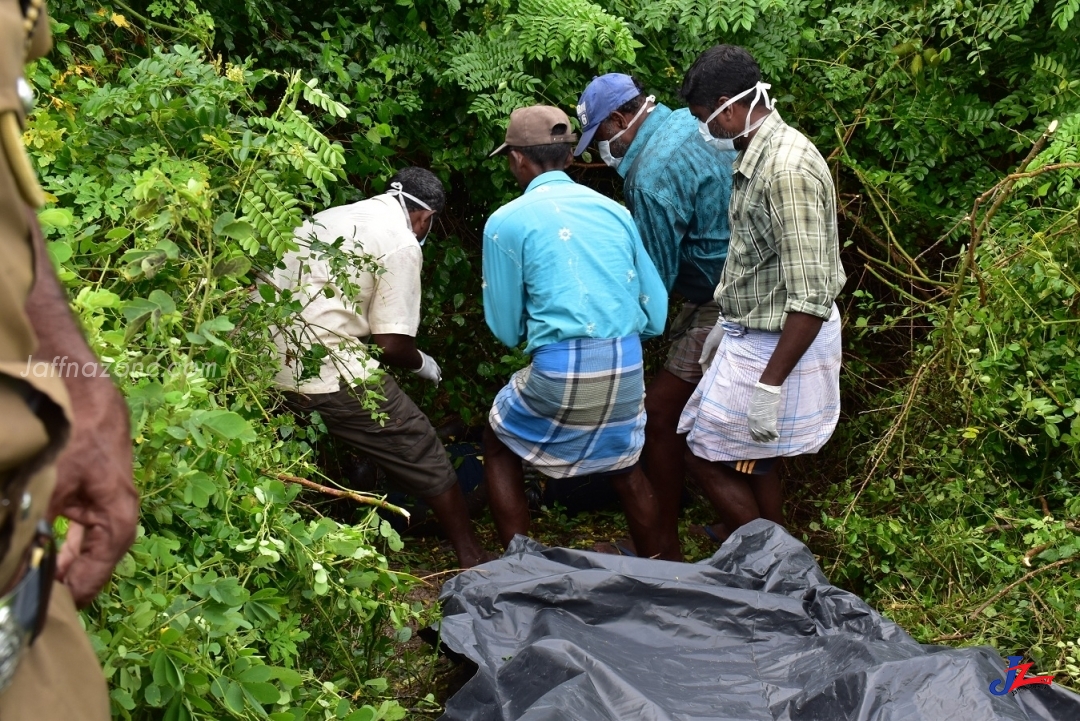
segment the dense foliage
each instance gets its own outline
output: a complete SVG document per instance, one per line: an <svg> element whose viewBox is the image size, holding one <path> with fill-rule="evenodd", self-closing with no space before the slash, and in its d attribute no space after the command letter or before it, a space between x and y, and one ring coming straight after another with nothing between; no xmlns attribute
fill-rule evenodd
<svg viewBox="0 0 1080 721"><path fill-rule="evenodd" d="M415 610L400 601L405 579L389 570L384 552L401 541L376 515L347 526L307 510L281 476L312 476L316 428L297 427L270 392L266 327L296 310L290 299L266 290L251 304L257 271L275 263L303 214L380 190L392 169L411 162L432 167L451 186L450 212L427 247L423 346L443 363L443 385L408 389L433 416L456 414L476 424L498 386L524 358L499 346L482 324L477 237L488 212L518 192L500 159L487 159L512 108L540 100L570 109L593 74L616 70L636 74L661 100L675 105L682 74L699 51L720 40L745 45L758 57L784 117L811 135L836 170L848 271L846 385L848 415L822 461L807 470L803 507L815 503L813 518L800 520L833 579L860 592L926 641L993 642L1004 651L1028 654L1060 681L1079 684L1080 588L1073 561L1080 546L1079 216L1080 26L1077 0L939 0L916 5L889 0L556 0L287 2L214 0L53 2L57 49L30 74L42 97L26 137L53 200L43 214L53 255L96 350L113 362L135 418L138 484L144 499L142 534L111 588L86 616L110 675L116 712L134 718L302 717L399 718L405 711L382 697L382 662ZM611 172L586 162L573 171L583 181L617 193ZM1056 118L1056 129L1032 155L1033 146ZM1019 165L1026 174L1000 184Z"/></svg>

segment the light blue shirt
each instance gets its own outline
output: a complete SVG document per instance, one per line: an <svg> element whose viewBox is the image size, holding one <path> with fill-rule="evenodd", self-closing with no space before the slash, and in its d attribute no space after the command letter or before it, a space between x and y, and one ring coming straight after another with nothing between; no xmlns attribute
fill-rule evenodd
<svg viewBox="0 0 1080 721"><path fill-rule="evenodd" d="M669 292L675 291L692 303L700 304L712 300L727 255L730 236L728 209L732 186L732 165L737 153L733 151L719 151L703 142L698 133L698 121L685 108L674 111L658 104L640 128L617 170L625 178L624 197L640 231L643 241Z"/></svg>
<svg viewBox="0 0 1080 721"><path fill-rule="evenodd" d="M662 334L666 319L667 290L643 245L637 227L626 209L605 196L573 181L563 171L551 171L534 178L523 195L494 212L485 226L483 245L483 294L486 322L498 339L511 348L527 338L526 354L549 343L585 338L610 339L638 334L644 339Z"/></svg>

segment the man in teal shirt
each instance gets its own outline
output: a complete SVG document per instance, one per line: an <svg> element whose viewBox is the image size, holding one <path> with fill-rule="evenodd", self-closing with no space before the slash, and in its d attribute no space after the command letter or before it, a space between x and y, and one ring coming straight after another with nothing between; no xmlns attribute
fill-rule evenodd
<svg viewBox="0 0 1080 721"><path fill-rule="evenodd" d="M634 543L643 555L658 555L658 508L647 480L637 466L644 440L644 381L640 339L661 335L666 318L667 292L627 210L600 194L573 182L565 173L576 137L564 112L551 106L535 106L516 110L511 117L504 144L492 154L503 154L524 195L496 211L485 226L483 245L483 295L486 321L496 336L509 347L524 342L532 364L515 374L494 400L484 437L485 475L492 512L503 544L528 531L529 519L524 489L522 459L552 478L605 473L621 497Z"/></svg>
<svg viewBox="0 0 1080 721"><path fill-rule="evenodd" d="M583 92L576 112L584 132L574 154L582 154L594 139L602 159L625 179L624 196L648 252L658 270L668 292L683 298L682 309L669 328L670 345L665 366L650 382L646 394L645 470L660 505L665 557L679 558L677 522L685 471L683 460L685 440L676 432L680 413L703 375L699 363L704 339L716 323L720 312L713 297L727 254L730 235L728 211L735 151L718 151L701 140L697 122L688 109L673 110L644 95L641 85L628 75L613 73L595 78Z"/></svg>

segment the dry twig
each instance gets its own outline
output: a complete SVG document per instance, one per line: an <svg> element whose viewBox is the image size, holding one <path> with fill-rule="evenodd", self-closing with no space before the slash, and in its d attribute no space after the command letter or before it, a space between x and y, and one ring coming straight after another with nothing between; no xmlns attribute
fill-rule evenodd
<svg viewBox="0 0 1080 721"><path fill-rule="evenodd" d="M977 608L970 614L970 618L973 620L992 604L999 600L1016 587L1029 580L1039 573L1064 565L1068 563L1080 560L1080 558L1070 557L1071 558L1062 559L1048 565L1032 571L1026 574L1018 580L1011 583L1006 586Z"/></svg>
<svg viewBox="0 0 1080 721"><path fill-rule="evenodd" d="M278 480L299 485L332 497L351 500L359 504L374 506L400 514L407 519L411 518L410 512L403 508L389 503L382 499L375 497L333 488L316 483L310 480L287 474L280 473L275 476Z"/></svg>

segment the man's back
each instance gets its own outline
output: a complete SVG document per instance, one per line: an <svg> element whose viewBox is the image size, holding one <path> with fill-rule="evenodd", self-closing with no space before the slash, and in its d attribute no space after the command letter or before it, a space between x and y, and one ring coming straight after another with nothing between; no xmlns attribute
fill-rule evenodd
<svg viewBox="0 0 1080 721"><path fill-rule="evenodd" d="M811 141L789 125L774 111L764 122L746 150L736 160L730 215L733 233L730 252L715 296L727 318L758 330L780 331L788 312L806 313L826 320L831 314L834 299L844 285L845 278L839 252L835 192L828 166Z"/></svg>
<svg viewBox="0 0 1080 721"><path fill-rule="evenodd" d="M284 339L280 333L275 337L283 363L276 380L279 386L308 393L324 393L338 390L338 376L361 380L379 364L364 353L358 341L378 332L415 335L419 324L421 250L396 199L383 195L322 211L297 229L295 237L300 249L287 253L271 278L278 289L289 289L303 305L300 317ZM334 357L325 359L319 376L297 384L298 366L290 361L300 344L305 347L316 344L326 347ZM341 238L340 253L320 246L333 244Z"/></svg>
<svg viewBox="0 0 1080 721"><path fill-rule="evenodd" d="M692 303L703 303L711 300L727 254L730 231L727 211L731 190L731 165L736 155L735 151L717 151L698 138L698 123L688 109L671 110L660 104L642 125L620 168L626 173L624 192L627 204L641 233L643 242L669 291L674 290Z"/></svg>
<svg viewBox="0 0 1080 721"><path fill-rule="evenodd" d="M666 294L644 249L632 219L625 209L599 193L573 182L563 171L544 173L532 182L524 195L496 211L486 225L484 243L485 312L493 332L508 345L517 345L524 334L528 339L527 353L549 343L576 338L615 338L640 333L652 336L662 331Z"/></svg>

